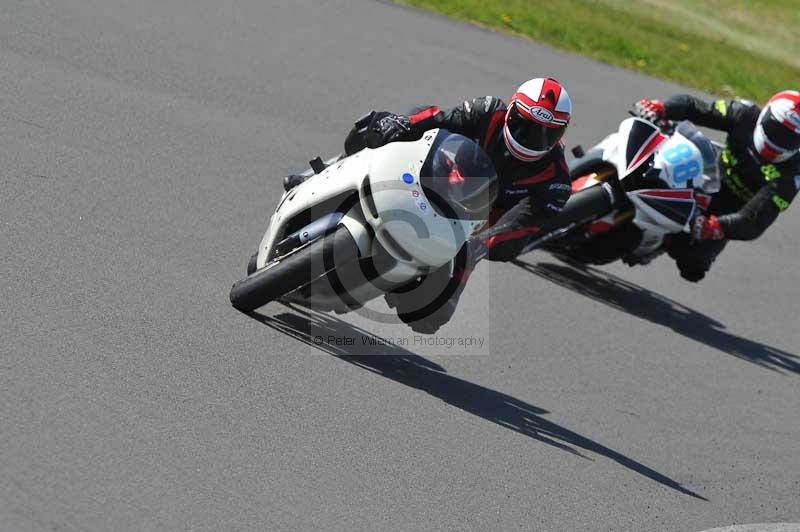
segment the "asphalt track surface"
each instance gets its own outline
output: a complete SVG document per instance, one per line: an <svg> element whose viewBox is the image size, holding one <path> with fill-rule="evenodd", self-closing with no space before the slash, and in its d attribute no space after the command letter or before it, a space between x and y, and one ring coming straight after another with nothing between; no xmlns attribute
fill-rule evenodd
<svg viewBox="0 0 800 532"><path fill-rule="evenodd" d="M254 320L231 309L227 299L281 194L280 177L316 155L336 153L352 119L372 108L404 109L418 103L456 104L465 96L508 95L523 78L551 74L567 84L576 106L567 142L589 144L616 126L631 102L642 96L664 96L680 88L570 55L417 11L368 0L319 1L35 0L0 3L0 332L0 531L254 530L425 530L694 531L737 524L800 521L800 332L797 327L800 209L792 209L759 242L730 246L708 279L698 286L682 282L667 258L643 269L617 266L579 271L541 252L524 257L524 264L481 264L455 319L438 337L479 336L487 342L472 356L459 356L451 346L413 345L413 335L399 323L374 323L354 314L339 318L270 305ZM374 338L373 332L396 343L374 349L393 356L352 357L353 350L326 338ZM314 331L328 335L315 347Z"/></svg>

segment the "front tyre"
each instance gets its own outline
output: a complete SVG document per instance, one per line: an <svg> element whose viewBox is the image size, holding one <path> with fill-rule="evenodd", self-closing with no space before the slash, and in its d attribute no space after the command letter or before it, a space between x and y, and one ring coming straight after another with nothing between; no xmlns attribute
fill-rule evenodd
<svg viewBox="0 0 800 532"><path fill-rule="evenodd" d="M230 300L233 307L243 312L250 312L293 291L306 285L338 267L358 258L359 252L355 241L348 230L343 226L339 226L335 231L304 246L272 262L245 278L234 283L230 292Z"/></svg>

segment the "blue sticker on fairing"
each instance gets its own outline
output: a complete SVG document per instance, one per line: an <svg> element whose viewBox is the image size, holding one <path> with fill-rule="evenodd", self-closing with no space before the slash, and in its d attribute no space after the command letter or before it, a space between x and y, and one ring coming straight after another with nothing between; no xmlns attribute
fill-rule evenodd
<svg viewBox="0 0 800 532"><path fill-rule="evenodd" d="M404 173L402 176L402 180L407 184L413 184L414 182L414 177L412 174L408 173Z"/></svg>

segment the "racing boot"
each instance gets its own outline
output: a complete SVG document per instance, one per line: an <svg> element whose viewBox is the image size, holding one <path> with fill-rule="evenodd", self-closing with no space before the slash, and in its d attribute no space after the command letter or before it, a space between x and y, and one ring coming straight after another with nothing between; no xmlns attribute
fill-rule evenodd
<svg viewBox="0 0 800 532"><path fill-rule="evenodd" d="M448 322L454 313L467 281L478 261L486 255L487 251L485 244L476 237L466 243L455 259L451 274L450 263L431 272L427 275L399 289L386 294L385 299L389 307L395 309L399 318L416 332L426 334L434 334L440 327Z"/></svg>

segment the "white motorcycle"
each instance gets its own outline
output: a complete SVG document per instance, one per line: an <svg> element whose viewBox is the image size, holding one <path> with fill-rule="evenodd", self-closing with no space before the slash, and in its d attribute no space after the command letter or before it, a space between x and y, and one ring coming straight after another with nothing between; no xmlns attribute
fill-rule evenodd
<svg viewBox="0 0 800 532"><path fill-rule="evenodd" d="M603 264L622 259L629 264L646 264L666 250L670 238L679 233L690 233L696 214L708 208L713 194L719 191L720 181L717 161L718 147L690 122L673 123L665 133L652 123L639 118L628 118L621 123L618 129L585 154L579 147L575 150L579 156L570 166L573 193L564 210L549 228L527 246L525 252L539 247L579 263Z"/></svg>
<svg viewBox="0 0 800 532"><path fill-rule="evenodd" d="M277 299L325 311L346 312L360 307L370 300L424 279L427 273L452 263L469 236L484 225L497 194L497 178L492 162L474 141L443 129L427 131L418 141L392 143L376 149L365 149L346 158L330 160L327 167L318 160L313 175L283 195L272 217L265 235L248 265L248 276L233 285L230 294L231 304L240 311L248 312Z"/></svg>

